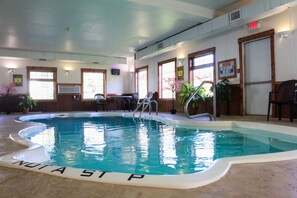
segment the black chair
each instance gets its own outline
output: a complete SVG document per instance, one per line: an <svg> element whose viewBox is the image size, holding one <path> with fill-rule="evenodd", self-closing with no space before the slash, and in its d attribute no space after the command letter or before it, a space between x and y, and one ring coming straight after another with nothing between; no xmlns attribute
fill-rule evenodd
<svg viewBox="0 0 297 198"><path fill-rule="evenodd" d="M95 94L94 99L95 97L96 109L96 113L99 109L99 106L102 106L103 110L103 111L107 111L107 101L103 94Z"/></svg>
<svg viewBox="0 0 297 198"><path fill-rule="evenodd" d="M268 111L267 117L267 121L269 121L270 108L271 104L276 104L277 106L278 115L278 119L281 120L282 114L282 106L285 105L289 105L290 121L291 122L293 121L294 113L294 108L296 104L297 106L297 80L289 80L281 83L275 92L269 92Z"/></svg>
<svg viewBox="0 0 297 198"><path fill-rule="evenodd" d="M124 112L127 109L130 113L130 111L134 111L134 110L136 107L139 96L139 94L137 93L133 93L131 97L132 98L128 98L124 99Z"/></svg>

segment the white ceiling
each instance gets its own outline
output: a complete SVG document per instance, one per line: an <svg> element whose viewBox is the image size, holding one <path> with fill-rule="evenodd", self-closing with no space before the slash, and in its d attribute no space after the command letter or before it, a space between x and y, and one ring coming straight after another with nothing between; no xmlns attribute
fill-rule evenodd
<svg viewBox="0 0 297 198"><path fill-rule="evenodd" d="M139 49L165 38L171 35L208 20L218 15L223 14L226 10L252 2L245 0L0 0L0 48L7 49L15 49L48 52L58 52L84 54L117 57L132 57L134 49Z"/></svg>

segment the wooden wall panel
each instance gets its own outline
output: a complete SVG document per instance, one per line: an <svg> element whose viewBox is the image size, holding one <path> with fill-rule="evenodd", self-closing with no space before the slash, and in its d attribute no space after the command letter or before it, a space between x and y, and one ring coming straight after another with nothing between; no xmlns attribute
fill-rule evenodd
<svg viewBox="0 0 297 198"><path fill-rule="evenodd" d="M78 100L74 99L73 95L57 95L57 100L52 102L43 102L39 101L32 111L47 112L61 112L82 111L95 111L95 101L81 101L79 96ZM240 93L241 89L239 84L231 85L231 101L229 105L222 105L221 110L221 114L234 115L241 115L240 106ZM157 94L155 94L153 99L158 101L159 107L159 112L170 112L172 105L172 100L158 100ZM199 104L199 113L212 113L213 111L212 102L203 102ZM178 113L184 113L183 105L179 104L178 97L175 101L175 107ZM283 117L288 119L289 115L289 107L284 105L283 112ZM15 105L7 105L12 108L11 111L12 112L20 111L17 108L17 102L11 102L15 100L8 100ZM118 109L124 110L122 100L117 100L115 105L117 110ZM7 111L3 108L7 106L1 99L0 102L0 111L4 112ZM109 110L113 111L112 104L110 104ZM277 82L275 86L277 87L281 82ZM153 112L155 112L155 106L153 103ZM294 109L296 110L295 117L297 116L297 107ZM100 108L99 111L103 111Z"/></svg>
<svg viewBox="0 0 297 198"><path fill-rule="evenodd" d="M159 100L158 101L158 111L161 112L170 112L170 111L172 108L172 100L165 100L161 99Z"/></svg>
<svg viewBox="0 0 297 198"><path fill-rule="evenodd" d="M74 99L74 95L57 95L57 100L55 101L50 102L46 101L38 101L37 105L34 109L34 111L49 112L56 112L75 111L95 111L95 102L93 101L81 101L80 98L78 100Z"/></svg>
<svg viewBox="0 0 297 198"><path fill-rule="evenodd" d="M239 84L237 85L231 85L231 101L229 105L230 107L229 109L230 115L241 115L241 89Z"/></svg>

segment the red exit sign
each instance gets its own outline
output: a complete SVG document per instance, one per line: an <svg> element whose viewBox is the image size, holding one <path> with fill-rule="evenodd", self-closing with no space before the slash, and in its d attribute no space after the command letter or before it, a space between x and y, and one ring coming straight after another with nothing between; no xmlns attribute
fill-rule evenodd
<svg viewBox="0 0 297 198"><path fill-rule="evenodd" d="M249 30L252 30L260 28L260 22L258 21L253 21L249 23Z"/></svg>

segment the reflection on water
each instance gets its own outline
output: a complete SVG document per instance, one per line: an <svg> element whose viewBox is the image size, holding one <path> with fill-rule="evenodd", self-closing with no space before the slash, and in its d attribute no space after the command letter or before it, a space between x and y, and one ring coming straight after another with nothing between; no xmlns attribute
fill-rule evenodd
<svg viewBox="0 0 297 198"><path fill-rule="evenodd" d="M160 137L160 153L159 151L160 157L160 163L163 164L164 164L171 168L176 168L177 160L176 146L175 133L175 128L171 126L164 125L160 125L159 129Z"/></svg>
<svg viewBox="0 0 297 198"><path fill-rule="evenodd" d="M51 158L50 164L95 170L144 174L185 174L203 171L212 164L215 159L227 157L269 153L297 149L296 137L292 137L263 131L245 130L247 129L237 128L233 130L223 130L219 131L181 128L177 128L158 122L150 120L145 120L142 122L135 122L132 118L112 117L99 117L95 118L57 118L45 120L35 120L44 123L48 126L45 131L39 134L34 134L29 139L34 142L44 145L50 154Z"/></svg>

